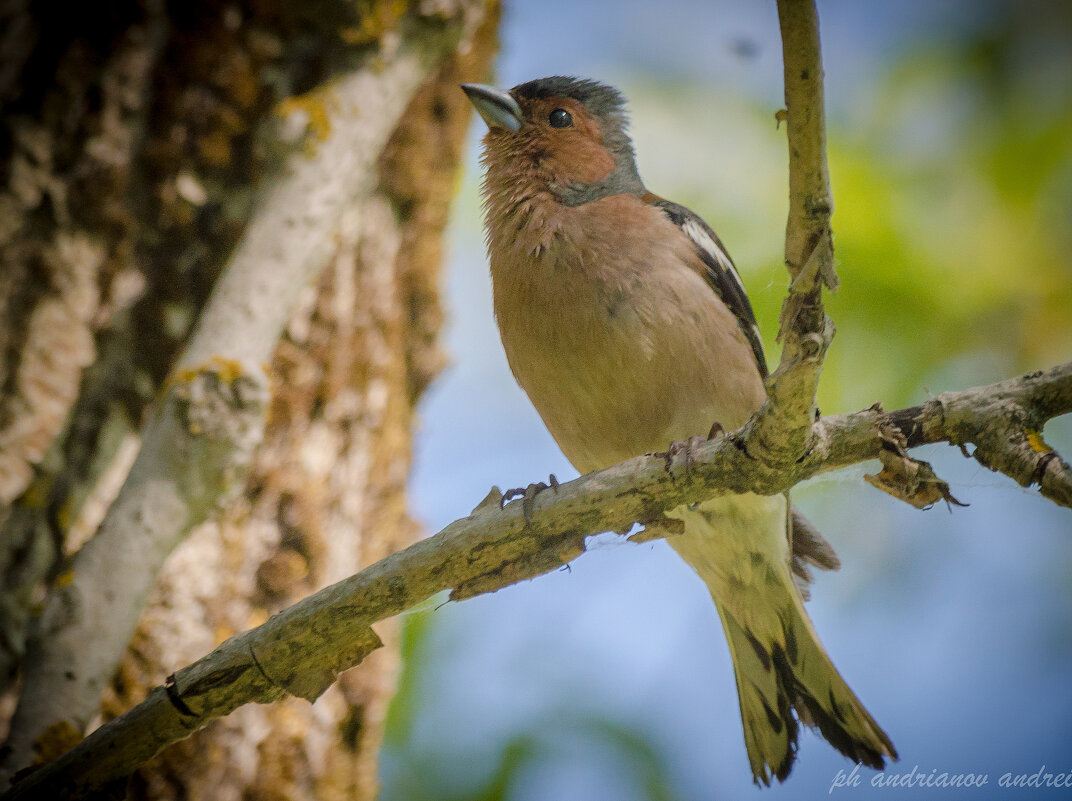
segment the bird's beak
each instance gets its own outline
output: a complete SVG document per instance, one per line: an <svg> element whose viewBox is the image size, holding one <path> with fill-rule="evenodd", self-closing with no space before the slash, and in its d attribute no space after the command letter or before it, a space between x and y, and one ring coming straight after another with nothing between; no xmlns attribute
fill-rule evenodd
<svg viewBox="0 0 1072 801"><path fill-rule="evenodd" d="M504 128L515 133L522 127L522 112L517 102L507 93L490 85L468 83L460 85L480 115L490 128Z"/></svg>

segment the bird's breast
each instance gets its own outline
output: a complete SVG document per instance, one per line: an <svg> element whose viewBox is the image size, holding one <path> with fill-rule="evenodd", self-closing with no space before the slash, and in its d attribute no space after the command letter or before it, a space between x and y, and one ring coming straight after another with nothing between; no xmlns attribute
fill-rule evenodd
<svg viewBox="0 0 1072 801"><path fill-rule="evenodd" d="M505 241L489 238L495 311L509 365L566 456L582 473L604 467L643 452L664 449L670 441L706 432L720 412L727 428L741 423L762 398L762 386L748 348L732 316L687 259L695 258L685 238L656 210L631 196L618 196L569 209L543 211L540 231ZM745 372L744 393L728 386L719 391L718 366L738 362Z"/></svg>

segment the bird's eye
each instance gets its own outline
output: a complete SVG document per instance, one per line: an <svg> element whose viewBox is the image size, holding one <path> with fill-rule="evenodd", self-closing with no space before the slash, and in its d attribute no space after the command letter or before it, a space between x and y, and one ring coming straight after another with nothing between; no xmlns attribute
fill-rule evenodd
<svg viewBox="0 0 1072 801"><path fill-rule="evenodd" d="M564 128L573 126L573 120L571 114L563 108L557 108L550 112L548 120L550 125L555 128Z"/></svg>

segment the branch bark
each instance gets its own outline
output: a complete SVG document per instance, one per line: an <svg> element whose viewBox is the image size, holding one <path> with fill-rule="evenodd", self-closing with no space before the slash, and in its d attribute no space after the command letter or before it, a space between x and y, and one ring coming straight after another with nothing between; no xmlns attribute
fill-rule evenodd
<svg viewBox="0 0 1072 801"><path fill-rule="evenodd" d="M1011 477L1024 487L1038 484L1041 494L1059 505L1072 508L1072 471L1066 461L1044 441L1042 431L1047 420L1069 412L1067 397L1072 388L1068 363L1048 371L1038 371L994 385L994 391L980 395L967 395L963 393L944 393L925 404L890 414L891 422L905 437L904 447L943 441L962 446L974 444L973 458L987 468Z"/></svg>
<svg viewBox="0 0 1072 801"><path fill-rule="evenodd" d="M796 281L824 234L828 233L833 207L827 164L823 75L818 18L814 0L781 0L777 3L783 50L784 82L789 150L789 211L787 223L785 256L791 279ZM826 264L825 281L829 275L836 281L832 265Z"/></svg>
<svg viewBox="0 0 1072 801"><path fill-rule="evenodd" d="M815 397L825 355L833 339L835 328L823 309L822 289L836 290L839 281L833 263L833 248L830 224L832 204L827 165L822 65L817 12L813 0L779 0L777 4L783 49L784 78L789 164L789 209L786 231L785 260L791 283L781 311L778 340L784 344L778 368L766 379L768 401L753 419L754 436L762 445L762 449L787 458L803 454L809 446L808 438L815 415Z"/></svg>
<svg viewBox="0 0 1072 801"><path fill-rule="evenodd" d="M661 520L664 510L722 493L779 493L814 475L879 457L898 437L906 445L945 442L977 445L976 459L1001 470L1009 448L992 443L1017 443L1023 436L1041 443L1040 429L1048 419L1072 412L1072 362L1052 369L969 390L944 393L923 405L886 414L878 405L856 413L824 417L810 426L809 447L803 459L779 462L779 453L765 453L745 428L700 445L693 452L687 473L680 459L668 468L662 456L641 456L537 494L529 522L519 501L500 509L501 493L495 487L470 516L457 520L432 537L389 556L357 574L300 601L256 628L231 638L206 657L177 672L128 713L102 726L69 752L25 777L3 799L37 798L53 793L77 799L124 777L158 751L244 703L275 701L287 692L313 701L341 671L356 664L379 645L371 626L450 588L450 600L461 600L557 569L584 552L586 536ZM1072 468L1053 451L1035 446L1032 458L1016 449L1016 481L1031 475L1044 482L1044 495L1072 507Z"/></svg>
<svg viewBox="0 0 1072 801"><path fill-rule="evenodd" d="M279 109L283 127L295 132L286 164L263 191L257 212L219 282L168 384L167 392L144 426L141 452L124 486L94 538L79 552L50 595L24 665L25 679L0 772L3 787L14 770L30 764L41 747L77 738L99 707L101 692L113 674L165 558L184 537L242 488L242 480L263 434L269 393L265 369L298 295L329 258L342 213L371 188L375 162L414 92L465 32L472 33L475 3L448 20L418 21L419 35L404 36L359 69Z"/></svg>

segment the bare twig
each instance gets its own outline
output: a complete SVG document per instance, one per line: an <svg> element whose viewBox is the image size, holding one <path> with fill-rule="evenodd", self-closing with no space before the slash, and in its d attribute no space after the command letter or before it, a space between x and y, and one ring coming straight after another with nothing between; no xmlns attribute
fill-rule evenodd
<svg viewBox="0 0 1072 801"><path fill-rule="evenodd" d="M789 165L789 209L786 231L785 261L791 282L781 313L779 339L784 344L779 365L767 381L768 401L754 420L754 435L765 449L786 458L806 452L815 412L815 397L824 358L834 335L834 326L823 311L822 288L836 289L838 279L834 267L830 220L832 205L827 166L822 64L817 13L813 0L778 0L778 11L782 37Z"/></svg>
<svg viewBox="0 0 1072 801"><path fill-rule="evenodd" d="M725 492L779 493L816 474L879 457L892 435L912 445L935 442L980 443L1003 438L1015 440L1018 432L1039 430L1048 419L1072 412L1072 362L1046 371L979 388L943 394L921 406L885 414L878 405L853 414L828 416L814 423L805 458L777 464L777 454L751 458L760 446L747 440L746 430L703 443L693 450L688 476L679 465L668 475L662 456L640 457L557 486L557 491L536 495L528 522L520 501L499 508L500 493L495 488L470 516L283 611L259 627L232 638L203 659L179 671L130 712L102 726L72 750L26 777L4 799L44 798L62 788L72 797L81 797L127 775L160 749L247 702L269 702L288 692L313 700L337 675L379 646L370 626L450 588L454 600L492 591L555 569L584 552L586 536L600 532L626 530L635 522L659 522L665 509ZM1044 467L1055 500L1068 499L1070 468L1058 457L1036 451L1031 471ZM656 537L667 531L654 525Z"/></svg>
<svg viewBox="0 0 1072 801"><path fill-rule="evenodd" d="M832 205L827 163L823 77L817 10L813 0L777 0L782 42L787 128L789 146L789 214L787 223L785 256L791 279L795 282L824 236L829 234ZM812 284L818 276L832 289L836 288L836 275L830 262L815 265L818 271L809 279Z"/></svg>

